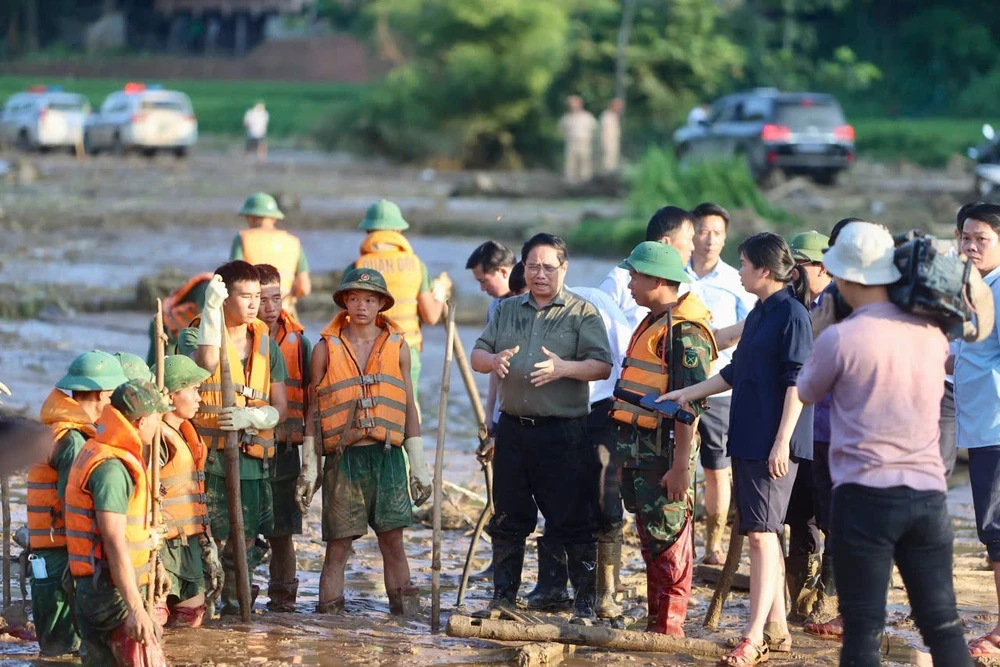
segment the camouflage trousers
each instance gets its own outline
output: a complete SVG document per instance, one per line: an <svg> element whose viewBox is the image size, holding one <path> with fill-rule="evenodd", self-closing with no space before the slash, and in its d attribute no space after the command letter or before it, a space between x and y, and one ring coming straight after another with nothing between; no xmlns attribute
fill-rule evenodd
<svg viewBox="0 0 1000 667"><path fill-rule="evenodd" d="M635 514L643 551L655 559L676 543L690 518L693 509L694 497L693 482L698 460L697 440L692 450L689 463L691 483L684 502L668 502L661 480L672 465L673 453L672 446L663 448L662 456L656 456L653 449L656 432L648 430L619 425L618 434L619 453L623 461L621 476L621 491L625 509Z"/></svg>

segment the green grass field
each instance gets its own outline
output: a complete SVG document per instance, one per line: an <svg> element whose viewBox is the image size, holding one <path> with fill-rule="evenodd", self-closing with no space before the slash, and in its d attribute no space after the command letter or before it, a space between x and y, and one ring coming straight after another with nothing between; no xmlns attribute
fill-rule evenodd
<svg viewBox="0 0 1000 667"><path fill-rule="evenodd" d="M849 118L856 130L858 156L862 158L890 162L906 161L932 167L940 167L946 164L952 154L965 155L969 146L976 146L985 141L981 131L983 124L989 122L1000 130L1000 116L992 119L927 118L923 119Z"/></svg>
<svg viewBox="0 0 1000 667"><path fill-rule="evenodd" d="M263 81L206 81L162 80L157 82L165 88L179 90L188 94L192 101L199 124L199 131L206 134L243 135L242 121L245 110L257 100L263 100L267 104L271 119L269 134L274 138L307 137L333 105L346 99L362 90L364 86L351 84L312 84ZM76 92L86 96L96 109L108 94L122 88L127 81L123 79L51 79L41 80L31 77L0 77L0 101L35 84L60 85L68 92Z"/></svg>

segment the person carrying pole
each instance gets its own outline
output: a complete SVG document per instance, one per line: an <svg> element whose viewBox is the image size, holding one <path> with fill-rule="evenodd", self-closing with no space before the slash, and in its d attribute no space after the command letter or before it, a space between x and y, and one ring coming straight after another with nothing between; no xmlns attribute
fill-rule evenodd
<svg viewBox="0 0 1000 667"><path fill-rule="evenodd" d="M344 309L322 331L311 361L310 395L316 397L307 410L302 470L296 490L300 510L304 515L319 484L319 455L326 455L322 472L322 536L327 546L320 584L318 613L339 614L345 610L344 572L353 541L365 535L369 526L375 531L383 559L385 584L391 615L411 615L419 600L419 591L412 583L403 543L403 530L412 524L412 504L419 506L431 495L431 479L425 459L410 371L411 354L400 327L384 314L395 302L382 275L373 269L349 270L333 297L337 305ZM409 485L406 470L406 456L410 462Z"/></svg>
<svg viewBox="0 0 1000 667"><path fill-rule="evenodd" d="M111 355L96 350L79 355L71 364L66 375L58 381L41 408L41 421L53 431L55 446L46 460L31 467L28 472L26 500L30 550L34 574L31 585L32 611L41 655L54 656L79 651L80 638L72 617L71 598L64 587L63 579L68 567L64 510L66 487L74 461L88 439L96 435L96 424L105 406L109 404L113 390L127 381L119 362Z"/></svg>
<svg viewBox="0 0 1000 667"><path fill-rule="evenodd" d="M696 425L688 425L615 398L611 417L616 423L619 458L622 462L621 493L627 510L636 514L636 523L646 568L648 606L647 631L682 637L691 591L693 567L692 523L693 501L693 473L698 463L698 450L695 439ZM637 304L650 312L640 323L629 344L617 388L642 395L661 394L673 389L693 385L706 379L717 354L709 310L696 295L690 292L678 298L679 286L690 281L678 252L666 244L649 241L639 244L619 266L631 272L630 290ZM701 403L692 406L696 415L704 411Z"/></svg>
<svg viewBox="0 0 1000 667"><path fill-rule="evenodd" d="M158 624L146 609L144 588L151 583L150 557L160 537L150 528L151 491L143 449L150 446L160 426L163 414L172 410L154 384L143 381L129 381L116 389L97 422L95 435L86 442L73 464L66 489L66 532L70 571L75 581L75 612L81 635L80 656L85 667L131 667L135 665L158 667L166 665L160 644Z"/></svg>
<svg viewBox="0 0 1000 667"><path fill-rule="evenodd" d="M208 450L206 462L206 496L212 535L220 547L230 538L225 469L222 453L226 432L237 431L240 435L239 468L244 529L250 573L262 560L265 552L253 544L257 534L271 532L274 522L270 478L275 454L274 429L284 418L288 407L285 389L286 369L280 349L268 333L268 326L257 319L260 301L259 275L255 267L243 261L232 261L218 268L206 292L205 306L200 317L180 334L178 352L189 356L213 375L199 388L202 402L193 422ZM222 556L227 578L222 594L223 614L237 614L236 560L231 548L223 548ZM236 388L236 407L223 407L220 355L223 325L226 329L228 341L225 350Z"/></svg>

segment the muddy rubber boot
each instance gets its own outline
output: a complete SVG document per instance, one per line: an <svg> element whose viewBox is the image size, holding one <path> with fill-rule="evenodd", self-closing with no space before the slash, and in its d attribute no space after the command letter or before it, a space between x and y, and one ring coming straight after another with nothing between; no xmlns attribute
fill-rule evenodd
<svg viewBox="0 0 1000 667"><path fill-rule="evenodd" d="M516 609L517 592L520 587L525 549L524 540L518 542L494 539L493 544L493 561L494 569L493 580L494 586L493 597L486 611L477 611L472 615L477 618L491 618L491 612Z"/></svg>
<svg viewBox="0 0 1000 667"><path fill-rule="evenodd" d="M566 545L566 551L568 572L575 594L573 606L573 616L570 622L576 624L589 624L596 619L595 607L597 571L597 543L584 544ZM613 583L613 569L609 569L610 578Z"/></svg>
<svg viewBox="0 0 1000 667"><path fill-rule="evenodd" d="M316 608L316 612L320 614L335 615L342 615L345 611L345 598L342 596L328 602L319 602Z"/></svg>
<svg viewBox="0 0 1000 667"><path fill-rule="evenodd" d="M474 582L492 581L493 575L493 563L492 559L485 569L480 572L470 574L469 581Z"/></svg>
<svg viewBox="0 0 1000 667"><path fill-rule="evenodd" d="M702 562L707 564L718 565L724 564L725 554L722 548L722 541L726 525L726 515L721 513L706 516L705 523L706 528L705 545L705 553Z"/></svg>
<svg viewBox="0 0 1000 667"><path fill-rule="evenodd" d="M810 613L818 593L817 588L818 584L820 563L817 556L809 554L793 554L785 558L786 580L790 600L787 621L795 623L802 623Z"/></svg>
<svg viewBox="0 0 1000 667"><path fill-rule="evenodd" d="M828 622L839 614L837 590L833 572L833 557L828 548L824 551L821 563L819 591L805 624L819 624Z"/></svg>
<svg viewBox="0 0 1000 667"><path fill-rule="evenodd" d="M597 543L597 594L595 608L596 617L603 619L610 619L618 617L622 611L616 600L616 579L615 575L620 565L621 543Z"/></svg>
<svg viewBox="0 0 1000 667"><path fill-rule="evenodd" d="M526 597L528 608L534 610L551 610L556 611L565 609L573 601L567 590L568 576L566 551L562 543L550 537L544 536L537 539L538 569L538 578L536 586Z"/></svg>
<svg viewBox="0 0 1000 667"><path fill-rule="evenodd" d="M270 598L267 604L267 609L272 612L281 613L291 613L296 611L295 605L299 580L294 579L288 582L270 582L268 586L268 597Z"/></svg>
<svg viewBox="0 0 1000 667"><path fill-rule="evenodd" d="M237 577L234 557L229 549L223 549L220 555L222 562L224 574L224 581L220 597L221 603L221 607L219 611L219 616L240 615L236 577Z"/></svg>
<svg viewBox="0 0 1000 667"><path fill-rule="evenodd" d="M420 612L419 589L415 586L410 585L404 587L398 588L391 592L387 591L389 602L390 614L396 616L402 616L406 618L414 618L418 617Z"/></svg>
<svg viewBox="0 0 1000 667"><path fill-rule="evenodd" d="M649 590L650 615L647 622L647 631L678 637L684 637L684 627L691 591L693 568L693 553L691 541L691 521L689 517L683 529L674 544L647 565L647 579Z"/></svg>

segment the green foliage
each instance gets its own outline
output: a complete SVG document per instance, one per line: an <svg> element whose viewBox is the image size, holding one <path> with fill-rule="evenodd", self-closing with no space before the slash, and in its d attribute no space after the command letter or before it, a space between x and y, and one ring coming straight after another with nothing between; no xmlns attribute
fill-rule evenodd
<svg viewBox="0 0 1000 667"><path fill-rule="evenodd" d="M278 82L244 81L239 82L165 80L160 82L165 88L181 90L190 96L199 124L199 131L206 134L241 135L245 132L242 123L244 111L258 99L265 101L270 113L269 135L278 138L309 135L320 120L326 118L331 107L339 102L356 98L366 87L352 84L293 84ZM126 81L117 79L47 79L43 81L29 77L0 77L0 101L35 84L62 85L66 91L85 95L96 110L108 94L123 87Z"/></svg>
<svg viewBox="0 0 1000 667"><path fill-rule="evenodd" d="M628 198L629 218L621 221L585 221L570 236L570 243L574 248L601 255L625 256L638 242L643 240L646 223L653 212L668 204L690 209L705 201L713 201L733 211L748 210L774 223L787 224L796 222L796 218L786 211L770 204L759 191L744 160L705 161L681 164L670 153L653 147L646 152L641 164L631 179L631 190Z"/></svg>
<svg viewBox="0 0 1000 667"><path fill-rule="evenodd" d="M965 155L967 148L984 142L981 131L983 123L992 121L948 118L910 119L864 118L852 119L856 132L857 153L867 159L890 161L906 161L930 167L943 167L953 155Z"/></svg>
<svg viewBox="0 0 1000 667"><path fill-rule="evenodd" d="M337 117L351 122L325 125L320 136L328 145L359 138L371 148L399 157L415 159L429 156L430 152L469 164L497 164L510 167L520 166L522 155L531 151L528 142L536 133L522 130L542 114L544 96L565 59L567 50L567 16L562 0L533 0L530 4L516 0L376 0L364 10L374 16L384 17L396 35L405 36L410 53L407 62L390 73L377 92L352 105L354 113L338 112ZM436 137L440 140L425 149L419 138ZM399 140L415 140L407 146L396 146Z"/></svg>

